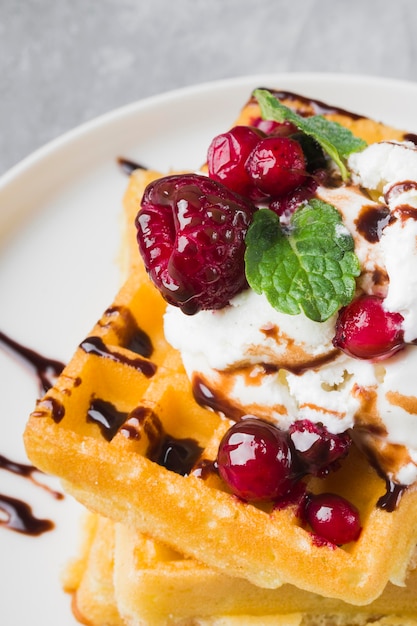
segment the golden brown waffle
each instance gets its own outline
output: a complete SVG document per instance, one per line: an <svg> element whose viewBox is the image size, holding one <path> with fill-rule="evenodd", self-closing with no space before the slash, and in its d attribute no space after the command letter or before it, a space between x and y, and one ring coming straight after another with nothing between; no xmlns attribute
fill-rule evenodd
<svg viewBox="0 0 417 626"><path fill-rule="evenodd" d="M114 527L110 521L90 514L83 521L83 539L79 556L69 563L64 573L63 586L66 592L73 594L72 606L75 617L82 623L91 626L124 626L125 622L120 615L116 603L113 579L115 538Z"/></svg>
<svg viewBox="0 0 417 626"><path fill-rule="evenodd" d="M410 572L406 587L399 588L389 584L381 596L368 606L359 608L334 599L323 598L286 584L276 590L261 589L242 579L233 578L181 555L146 536L106 519L90 516L87 541L77 564L82 573L81 578L67 573L66 589L74 594L75 615L92 626L114 626L139 624L148 626L182 625L191 624L227 626L250 624L261 626L268 623L301 626L325 624L417 624L417 570Z"/></svg>
<svg viewBox="0 0 417 626"><path fill-rule="evenodd" d="M397 584L403 583L410 556L417 541L417 494L414 488L405 492L397 509L391 513L376 507L386 486L356 449L352 450L342 469L325 480L310 479L308 489L314 492L330 490L345 496L360 509L363 530L358 541L339 548L318 545L297 516L295 507L278 510L245 503L232 496L211 468L221 436L230 425L229 421L197 404L177 352L168 345L163 335L162 320L165 303L149 281L135 251L133 223L130 219L129 248L132 252L128 279L87 339L80 344L73 358L55 385L38 404L31 416L25 434L26 447L31 461L42 470L62 477L68 492L93 511L148 534L186 555L235 577L241 577L260 587L275 588L285 583L328 597L341 599L356 606L366 604L379 596L389 580ZM366 138L400 138L404 135L369 120L349 118L349 126ZM126 198L127 213L135 214L144 185L157 174L137 171L132 177ZM161 460L164 446L179 447L193 458L174 471L165 468ZM255 105L249 102L239 122L257 115ZM153 350L149 354L146 337L151 339ZM302 105L289 98L291 105Z"/></svg>

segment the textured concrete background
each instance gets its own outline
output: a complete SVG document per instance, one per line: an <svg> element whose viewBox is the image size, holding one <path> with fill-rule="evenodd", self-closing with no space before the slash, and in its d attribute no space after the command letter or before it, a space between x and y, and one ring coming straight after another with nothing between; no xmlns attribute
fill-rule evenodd
<svg viewBox="0 0 417 626"><path fill-rule="evenodd" d="M412 0L84 0L0 0L0 174L44 143L79 124L114 108L147 96L191 84L247 74L275 72L333 72L373 75L417 81L417 3Z"/></svg>

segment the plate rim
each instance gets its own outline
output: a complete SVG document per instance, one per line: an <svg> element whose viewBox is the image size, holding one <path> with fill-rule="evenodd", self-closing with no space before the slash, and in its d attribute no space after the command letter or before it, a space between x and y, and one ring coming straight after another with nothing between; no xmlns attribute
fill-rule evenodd
<svg viewBox="0 0 417 626"><path fill-rule="evenodd" d="M365 85L369 88L374 85L378 89L388 89L413 90L417 96L417 83L391 78L369 76L357 74L323 73L319 72L296 72L292 73L280 73L252 74L204 82L172 89L136 100L130 103L120 106L77 125L47 142L26 156L0 176L0 192L12 186L24 176L31 174L32 168L42 165L47 158L83 138L91 133L99 132L109 124L115 123L123 118L138 114L154 106L166 104L173 100L179 102L193 96L213 90L234 89L239 87L246 88L261 81L267 81L272 83L282 80L287 82L312 84L316 81L329 86L343 84L347 86L352 85L358 86ZM71 616L63 615L63 621L70 621ZM61 538L61 531L55 531Z"/></svg>
<svg viewBox="0 0 417 626"><path fill-rule="evenodd" d="M366 84L367 88L371 84L379 88L413 89L417 90L417 82L396 78L353 73L315 72L280 72L261 74L248 74L198 83L167 90L135 100L129 103L116 107L78 124L46 142L21 159L0 175L0 192L34 165L56 151L84 136L111 123L116 123L119 119L138 113L142 109L146 109L161 104L171 99L177 101L210 90L219 90L252 84L257 82L282 80L293 82L311 82L316 81L322 83L342 82L346 84Z"/></svg>

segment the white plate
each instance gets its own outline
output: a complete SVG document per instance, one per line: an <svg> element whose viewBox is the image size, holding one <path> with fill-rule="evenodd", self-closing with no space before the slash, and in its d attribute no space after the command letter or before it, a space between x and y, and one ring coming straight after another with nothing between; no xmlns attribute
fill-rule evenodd
<svg viewBox="0 0 417 626"><path fill-rule="evenodd" d="M210 138L230 125L253 88L263 86L294 91L417 132L417 85L390 80L336 75L293 74L254 76L202 85L165 94L125 107L78 128L33 154L0 179L0 330L19 342L47 356L66 361L115 294L118 284L117 251L119 243L118 231L122 197L127 180L116 164L116 157L123 156L163 171L171 167L195 169L203 162ZM20 498L31 504L36 515L54 520L56 529L35 538L0 528L0 622L8 626L37 623L46 626L73 626L77 623L70 612L70 599L60 590L59 573L76 546L79 509L69 498L59 501L22 478L0 469L0 493ZM37 397L37 384L19 363L0 350L0 421L1 427L0 454L25 463L22 435L26 419Z"/></svg>

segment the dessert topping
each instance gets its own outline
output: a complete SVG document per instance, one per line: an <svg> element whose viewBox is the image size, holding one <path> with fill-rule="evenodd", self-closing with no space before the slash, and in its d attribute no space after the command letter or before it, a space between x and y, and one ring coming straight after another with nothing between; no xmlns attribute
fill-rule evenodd
<svg viewBox="0 0 417 626"><path fill-rule="evenodd" d="M309 495L305 509L305 516L307 521L315 533L319 536L333 544L340 545L345 544L358 539L361 532L361 527L359 513L355 506L345 499L335 494L329 493L324 493L317 495Z"/></svg>
<svg viewBox="0 0 417 626"><path fill-rule="evenodd" d="M259 191L257 194L252 180L245 166L247 160L252 151L257 145L261 138L265 137L264 133L254 128L246 126L236 126L229 131L216 136L212 141L208 149L207 156L207 161L209 177L220 182L233 191L242 195L250 197L259 197Z"/></svg>
<svg viewBox="0 0 417 626"><path fill-rule="evenodd" d="M295 481L293 459L292 452L287 434L273 425L253 417L247 417L231 427L224 436L219 446L217 461L219 473L235 495L245 500L255 501L274 500L288 493Z"/></svg>
<svg viewBox="0 0 417 626"><path fill-rule="evenodd" d="M414 182L417 151L414 146L387 141L369 147L346 128L319 115L303 117L279 102L275 95L265 90L254 91L264 120L253 120L254 127L238 126L214 139L208 151L208 177L194 174L169 177L151 184L145 192L137 221L139 246L149 274L169 303L164 328L167 340L180 351L190 380L201 380L201 386L228 400L213 408L229 417L255 414L265 430L276 428L280 448L287 446L291 456L282 487L267 487L268 498L282 498L294 482L294 458L299 471L322 476L335 467L347 452L351 439L345 433L359 422L361 433L369 433L369 447L382 474L396 484L411 484L417 476L416 445L410 438L407 423L415 417L415 396L404 374L396 375L399 358L406 366L415 353L411 344L416 341L417 285L417 186ZM265 494L252 481L253 466L247 457L243 462L230 463L230 431L219 451L219 472L235 494L248 499L263 499ZM253 452L262 467L261 438L255 431L253 446L242 440L236 448L241 454ZM404 453L391 463L383 449L385 442L400 446ZM252 424L247 418L233 427L237 438ZM375 421L385 427L375 432Z"/></svg>
<svg viewBox="0 0 417 626"><path fill-rule="evenodd" d="M265 294L270 304L279 311L291 315L303 313L312 320L322 322L330 318L340 307L349 303L353 297L356 287L355 278L360 272L359 262L353 250L354 246L353 239L343 223L339 212L331 205L316 199L311 199L308 204L296 210L290 221L289 234L285 234L275 213L267 209L261 209L255 215L246 237L246 272L249 284L255 292Z"/></svg>
<svg viewBox="0 0 417 626"><path fill-rule="evenodd" d="M251 202L230 190L220 183L205 176L194 174L168 176L153 182L146 188L136 220L139 248L150 277L168 302L177 306L186 314L194 314L201 309L217 309L226 306L231 298L247 286L244 270L244 238L256 207Z"/></svg>
<svg viewBox="0 0 417 626"><path fill-rule="evenodd" d="M341 545L356 540L359 536L361 529L359 513L355 506L343 497L332 493L325 493L318 495L306 493L301 478L310 471L316 471L326 465L329 472L334 462L346 455L350 444L350 437L346 434L332 436L325 428L304 421L296 423L290 431L284 431L267 422L253 416L245 416L242 420L230 427L220 443L216 463L219 474L233 494L245 501L255 502L268 501L275 501L277 507L297 505L297 514L309 524L315 536L315 541L325 544Z"/></svg>
<svg viewBox="0 0 417 626"><path fill-rule="evenodd" d="M331 470L336 468L339 461L343 459L348 453L352 440L347 433L334 434L329 432L327 428L321 423L314 423L308 420L297 420L289 427L289 437L299 459L305 466L309 473L322 477L328 474Z"/></svg>
<svg viewBox="0 0 417 626"><path fill-rule="evenodd" d="M250 154L245 164L245 168L253 184L267 196L278 196L288 193L304 183L306 179L306 160L300 143L290 137L284 137L270 136L258 142Z"/></svg>
<svg viewBox="0 0 417 626"><path fill-rule="evenodd" d="M392 313L384 309L382 298L372 295L362 295L354 300L340 311L336 324L336 332L333 342L334 346L344 351L350 356L357 358L380 360L388 357L404 347L404 333L402 328L403 318L400 313Z"/></svg>

